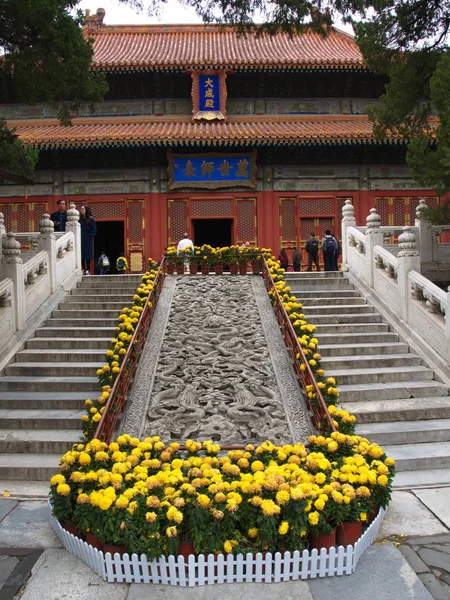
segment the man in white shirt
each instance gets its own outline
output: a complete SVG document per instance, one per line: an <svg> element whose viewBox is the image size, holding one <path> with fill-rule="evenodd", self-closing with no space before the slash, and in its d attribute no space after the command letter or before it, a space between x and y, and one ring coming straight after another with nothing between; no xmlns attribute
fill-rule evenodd
<svg viewBox="0 0 450 600"><path fill-rule="evenodd" d="M193 242L189 239L188 234L189 233L184 233L183 237L184 238L179 241L177 248L177 253L190 247L193 249Z"/></svg>

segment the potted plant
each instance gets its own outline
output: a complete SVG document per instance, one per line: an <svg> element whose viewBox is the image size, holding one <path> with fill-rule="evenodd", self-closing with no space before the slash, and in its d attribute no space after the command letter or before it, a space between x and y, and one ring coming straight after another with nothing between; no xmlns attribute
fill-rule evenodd
<svg viewBox="0 0 450 600"><path fill-rule="evenodd" d="M177 252L175 246L171 246L167 248L166 255L166 270L167 274L173 274L175 270L176 258Z"/></svg>
<svg viewBox="0 0 450 600"><path fill-rule="evenodd" d="M246 246L241 246L238 251L237 258L239 273L239 274L244 275L248 274L247 273L247 269L249 260L249 248Z"/></svg>

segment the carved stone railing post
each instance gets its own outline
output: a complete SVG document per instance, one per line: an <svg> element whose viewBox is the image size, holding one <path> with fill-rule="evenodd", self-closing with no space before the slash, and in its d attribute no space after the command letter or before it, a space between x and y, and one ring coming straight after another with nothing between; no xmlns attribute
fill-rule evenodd
<svg viewBox="0 0 450 600"><path fill-rule="evenodd" d="M55 292L56 288L56 241L54 231L54 223L50 220L50 216L48 214L44 214L42 219L39 223L40 236L39 241L39 248L46 251L48 255L48 270L50 281L51 293Z"/></svg>
<svg viewBox="0 0 450 600"><path fill-rule="evenodd" d="M383 233L380 229L381 223L381 218L377 213L375 208L371 208L370 213L366 219L366 237L365 235L366 243L366 280L368 285L372 288L374 287L374 277L376 266L374 251L374 247L377 245L383 246Z"/></svg>
<svg viewBox="0 0 450 600"><path fill-rule="evenodd" d="M450 285L447 290L447 308L445 316L445 338L447 354L447 362L450 366Z"/></svg>
<svg viewBox="0 0 450 600"><path fill-rule="evenodd" d="M21 329L25 322L26 309L25 304L25 289L23 269L23 262L21 256L21 245L15 238L15 234L11 232L3 239L2 248L2 276L5 278L9 277L13 282L14 296L13 300L15 317L15 325L17 330Z"/></svg>
<svg viewBox="0 0 450 600"><path fill-rule="evenodd" d="M416 213L415 226L418 227L418 243L421 263L429 263L433 262L433 249L436 244L430 222L424 219L420 218L421 212L427 207L425 199L421 198L416 209Z"/></svg>
<svg viewBox="0 0 450 600"><path fill-rule="evenodd" d="M416 237L409 226L403 228L403 233L401 233L398 239L399 244L398 263L398 297L400 316L406 322L408 322L408 306L412 296L408 280L408 273L412 270L420 272L420 259L419 252L416 245Z"/></svg>
<svg viewBox="0 0 450 600"><path fill-rule="evenodd" d="M4 216L2 212L0 212L0 263L1 265L2 251L3 253L2 247L2 243L3 235L6 235L6 230L4 224ZM1 277L1 267L0 265L0 279Z"/></svg>
<svg viewBox="0 0 450 600"><path fill-rule="evenodd" d="M80 213L76 208L75 204L71 204L70 208L67 212L66 231L72 231L74 235L75 245L74 249L76 254L76 270L81 269L81 234L80 230L79 217Z"/></svg>
<svg viewBox="0 0 450 600"><path fill-rule="evenodd" d="M342 234L342 263L345 264L347 263L348 250L347 229L349 227L356 227L356 220L354 215L355 211L350 199L347 199L342 209L341 236Z"/></svg>

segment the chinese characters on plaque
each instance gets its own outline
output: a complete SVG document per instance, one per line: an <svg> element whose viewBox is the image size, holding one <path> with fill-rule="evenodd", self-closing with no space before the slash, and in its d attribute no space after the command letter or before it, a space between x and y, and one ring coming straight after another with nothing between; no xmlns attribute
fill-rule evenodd
<svg viewBox="0 0 450 600"><path fill-rule="evenodd" d="M226 81L227 73L222 71L217 72L211 71L194 71L192 74L192 84L193 118L196 120L222 120L226 118Z"/></svg>
<svg viewBox="0 0 450 600"><path fill-rule="evenodd" d="M245 154L225 155L221 154L193 155L168 154L169 168L169 189L191 187L212 189L235 186L255 187L256 165L256 152L250 152Z"/></svg>

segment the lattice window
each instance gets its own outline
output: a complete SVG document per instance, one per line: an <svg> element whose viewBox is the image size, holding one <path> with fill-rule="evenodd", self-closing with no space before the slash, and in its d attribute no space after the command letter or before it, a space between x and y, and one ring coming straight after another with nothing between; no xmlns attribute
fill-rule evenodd
<svg viewBox="0 0 450 600"><path fill-rule="evenodd" d="M409 214L409 198L403 197L397 197L392 199L393 201L393 221L392 225L397 226L403 226L410 223L407 223L405 218L406 214Z"/></svg>
<svg viewBox="0 0 450 600"><path fill-rule="evenodd" d="M101 219L108 220L116 218L124 218L124 206L122 202L114 202L110 203L94 203L90 204L92 209L94 218L97 220Z"/></svg>
<svg viewBox="0 0 450 600"><path fill-rule="evenodd" d="M45 213L48 212L48 208L47 204L37 204L34 208L34 217L33 221L34 225L34 229L31 230L36 232L39 228L39 223Z"/></svg>
<svg viewBox="0 0 450 600"><path fill-rule="evenodd" d="M209 200L194 200L191 202L192 214L193 217L218 216L232 216L233 210L232 199L211 199Z"/></svg>
<svg viewBox="0 0 450 600"><path fill-rule="evenodd" d="M129 243L142 243L144 238L143 227L142 228L143 218L143 206L141 202L131 202L128 204L129 224Z"/></svg>
<svg viewBox="0 0 450 600"><path fill-rule="evenodd" d="M177 243L181 238L182 240L183 235L187 230L187 202L182 200L183 201L169 201L169 214L171 225L171 244Z"/></svg>
<svg viewBox="0 0 450 600"><path fill-rule="evenodd" d="M255 218L255 204L253 200L246 200L242 199L237 201L238 230L238 242L241 243L245 241L256 243Z"/></svg>
<svg viewBox="0 0 450 600"><path fill-rule="evenodd" d="M13 205L9 204L0 204L0 212L2 212L4 216L4 223L6 230L6 232L9 232L13 230Z"/></svg>
<svg viewBox="0 0 450 600"><path fill-rule="evenodd" d="M315 230L315 219L311 218L301 218L300 221L300 235L302 242L306 242L306 241L309 237L310 233Z"/></svg>
<svg viewBox="0 0 450 600"><path fill-rule="evenodd" d="M319 219L319 228L317 232L316 230L316 236L320 238L321 239L325 234L325 232L328 228L333 234L334 232L334 219L330 217L330 218L323 217Z"/></svg>
<svg viewBox="0 0 450 600"><path fill-rule="evenodd" d="M375 197L374 202L374 206L377 210L377 212L381 218L381 225L383 226L392 225L392 223L389 223L389 203L390 197Z"/></svg>
<svg viewBox="0 0 450 600"><path fill-rule="evenodd" d="M24 204L18 204L17 207L17 232L29 232L28 211L28 206Z"/></svg>
<svg viewBox="0 0 450 600"><path fill-rule="evenodd" d="M296 215L295 206L296 202L294 198L290 199L286 198L282 198L280 207L281 225L281 234L282 242L290 242L295 241L296 237Z"/></svg>
<svg viewBox="0 0 450 600"><path fill-rule="evenodd" d="M334 214L334 198L301 198L299 203L300 211L300 215L317 215Z"/></svg>

